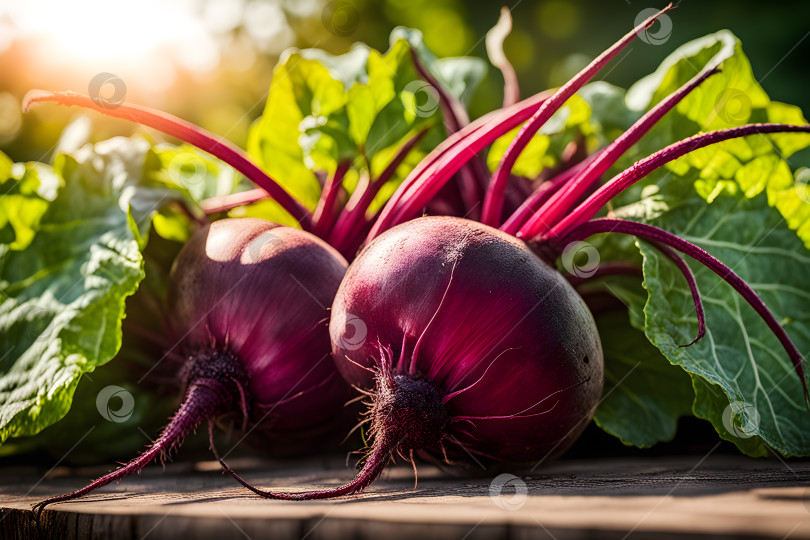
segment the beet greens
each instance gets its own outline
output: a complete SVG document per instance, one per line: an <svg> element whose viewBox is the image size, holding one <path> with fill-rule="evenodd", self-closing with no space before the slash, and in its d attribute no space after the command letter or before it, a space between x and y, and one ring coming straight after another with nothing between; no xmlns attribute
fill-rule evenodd
<svg viewBox="0 0 810 540"><path fill-rule="evenodd" d="M279 492L256 489L223 464L234 477L256 493L267 498L294 500L329 498L362 491L377 478L395 453L412 462L416 453L473 457L510 462L545 461L567 448L592 417L601 392L602 352L594 321L575 289L549 265L561 256L566 245L597 233L616 232L649 240L683 272L699 319L697 337L683 347L694 344L706 334L704 310L693 272L677 252L690 256L727 281L767 324L787 352L807 398L802 355L771 312L752 289L728 267L696 245L648 224L616 219L592 219L611 198L668 161L713 143L749 135L783 132L810 132L810 125L756 124L698 135L672 145L637 163L600 188L593 184L606 170L684 97L717 72L718 62L710 63L681 88L657 104L609 146L571 170L562 173L529 205L517 211L505 224L517 237L463 219L428 217L407 221L468 161L507 126L526 121L492 177L484 201L483 221L499 224L504 187L512 166L529 140L563 103L666 8L640 25L551 96L539 96L468 125L438 147L409 176L383 210L369 235L369 242L350 267L333 304L330 330L335 361L344 378L368 396L366 420L373 441L354 480L342 486L315 491ZM358 325L369 339L357 342Z"/></svg>
<svg viewBox="0 0 810 540"><path fill-rule="evenodd" d="M707 315L696 275L681 255L686 255L727 282L764 322L783 347L808 403L803 354L756 291L730 267L696 244L652 224L601 215L611 201L671 161L712 145L755 135L810 133L810 126L770 121L707 131L676 142L645 157L603 183L599 180L687 98L717 79L730 52L723 47L702 69L651 107L607 146L588 155L575 143L563 165L513 206L514 164L536 134L587 82L646 28L672 9L670 5L641 23L560 88L517 101L518 89L509 75L502 108L473 121L413 53L414 69L437 91L449 135L410 171L378 214L369 216L373 201L427 134L428 126L410 134L381 173L360 178L355 192L341 199L341 189L351 165L344 159L325 179L317 206L312 214L237 150L168 115L133 106L101 110L87 98L73 94L34 93L25 104L45 101L84 106L156 127L214 154L241 171L261 189L208 203L208 211L219 212L269 194L307 229L350 257L365 242L334 295L329 328L334 365L342 378L366 396L367 413L360 425L367 425L371 441L356 479L342 486L313 491L273 492L252 486L229 467L211 445L223 468L252 492L268 498L299 500L335 497L363 491L380 475L394 454L412 462L415 456L517 462L550 460L570 446L594 415L603 386L603 353L595 320L577 289L582 283L619 273L639 275L639 267L625 262L608 263L592 276L565 278L555 265L570 244L604 233L619 233L647 241L674 265L685 281L697 321L696 338L680 347L692 346L707 335ZM190 417L209 418L244 401L239 381L254 381L256 373L229 372L227 391L189 385ZM520 128L487 182L478 154L514 128ZM206 328L199 343L213 335L229 346L238 335L228 324ZM187 380L223 379L222 372L210 378L203 367L188 367ZM181 418L166 438L173 441L190 429ZM481 206L480 222L457 216L458 201L473 217ZM256 313L237 325L267 324L264 313ZM213 275L204 275L182 290L194 292ZM223 359L206 357L206 366L215 366ZM444 216L416 217L426 209ZM262 387L251 388L251 396L261 398ZM193 319L180 317L187 329Z"/></svg>

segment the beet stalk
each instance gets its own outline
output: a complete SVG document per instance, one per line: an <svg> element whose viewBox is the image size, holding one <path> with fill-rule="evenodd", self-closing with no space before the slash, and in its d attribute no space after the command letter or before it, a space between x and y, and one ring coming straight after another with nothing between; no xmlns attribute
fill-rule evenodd
<svg viewBox="0 0 810 540"><path fill-rule="evenodd" d="M228 141L184 120L164 112L137 105L121 104L113 108L102 107L89 97L73 92L51 92L40 90L31 90L24 97L22 107L24 112L28 111L32 105L43 102L54 102L61 105L81 107L94 110L108 116L129 120L147 126L184 141L213 155L230 165L259 187L266 191L292 216L307 230L311 225L311 213L254 163L250 159L244 151Z"/></svg>

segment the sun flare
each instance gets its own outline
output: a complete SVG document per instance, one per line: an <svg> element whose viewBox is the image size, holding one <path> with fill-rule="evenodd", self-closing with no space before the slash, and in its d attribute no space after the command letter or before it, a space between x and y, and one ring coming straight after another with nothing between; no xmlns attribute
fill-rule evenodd
<svg viewBox="0 0 810 540"><path fill-rule="evenodd" d="M54 71L71 70L75 72L111 71L141 81L152 81L147 90L158 90L172 80L177 66L196 72L205 72L216 67L219 60L219 49L198 2L145 0L134 2L94 0L74 0L70 2L57 2L45 0L29 0L25 2L6 3L2 8L18 35L31 45L32 58L39 65Z"/></svg>

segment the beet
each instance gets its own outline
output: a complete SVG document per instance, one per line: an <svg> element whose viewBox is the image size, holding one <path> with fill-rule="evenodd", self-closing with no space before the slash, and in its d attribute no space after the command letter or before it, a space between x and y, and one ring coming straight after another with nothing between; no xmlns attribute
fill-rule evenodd
<svg viewBox="0 0 810 540"><path fill-rule="evenodd" d="M255 492L271 498L292 499L326 498L358 492L379 476L394 451L412 460L414 452L468 454L498 461L521 462L551 459L565 451L584 429L592 417L601 394L603 382L603 355L595 323L583 300L557 270L542 260L522 241L486 225L454 217L424 217L393 228L370 243L352 263L333 303L330 329L335 363L346 380L369 395L368 421L372 444L359 475L347 485L322 491L291 493Z"/></svg>
<svg viewBox="0 0 810 540"><path fill-rule="evenodd" d="M212 435L214 419L233 413L243 423L249 435L267 454L289 454L315 448L320 450L346 433L348 416L344 404L350 397L350 389L338 374L331 359L328 329L328 308L345 273L347 263L338 252L312 234L259 219L247 218L221 220L197 231L181 251L173 265L169 286L169 336L177 343L162 361L174 362L178 388L184 392L184 401L154 444L135 459L77 491L43 500L34 507L37 518L48 504L73 499L137 471L157 457L171 453L200 423L207 421Z"/></svg>
<svg viewBox="0 0 810 540"><path fill-rule="evenodd" d="M449 420L440 433L429 437L498 460L518 462L558 456L575 440L592 416L602 388L602 351L594 320L579 295L557 270L540 259L520 240L482 224L457 218L432 217L418 219L392 229L370 244L351 266L334 302L330 331L337 368L350 383L366 388L375 387L371 370L401 377L397 386L408 380L423 380L436 389ZM366 323L368 338L360 348L351 346L350 333L356 330L345 322L352 317ZM438 452L439 445L424 448Z"/></svg>

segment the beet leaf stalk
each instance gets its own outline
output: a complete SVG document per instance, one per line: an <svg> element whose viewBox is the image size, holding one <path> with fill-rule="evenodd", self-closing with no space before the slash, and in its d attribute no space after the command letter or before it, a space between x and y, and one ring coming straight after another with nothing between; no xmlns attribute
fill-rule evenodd
<svg viewBox="0 0 810 540"><path fill-rule="evenodd" d="M282 206L282 208L297 220L306 231L312 228L312 217L309 211L280 185L252 161L245 152L225 139L189 122L167 113L138 105L121 104L113 108L101 107L90 97L73 92L53 92L38 90L30 90L24 98L22 107L26 113L32 105L44 102L53 102L61 105L82 107L113 117L132 121L147 126L184 141L211 154L231 166L259 187L263 189Z"/></svg>
<svg viewBox="0 0 810 540"><path fill-rule="evenodd" d="M564 216L570 205L580 200L600 177L611 166L633 145L657 123L665 114L671 110L704 81L711 76L719 72L716 66L708 66L690 80L647 112L627 130L603 150L591 163L557 193L553 194L545 204L536 212L526 226L543 231L559 221Z"/></svg>
<svg viewBox="0 0 810 540"><path fill-rule="evenodd" d="M367 176L361 178L359 184L338 216L327 238L328 242L345 256L352 256L362 242L362 235L368 227L369 221L366 214L371 204L381 188L391 179L412 150L427 133L430 128L423 128L404 143L391 161L381 173L376 178L369 180Z"/></svg>
<svg viewBox="0 0 810 540"><path fill-rule="evenodd" d="M717 143L736 138L753 135L762 135L770 133L810 133L810 125L769 124L754 124L702 133L674 143L639 161L629 168L613 177L579 205L552 226L547 233L543 234L543 224L547 221L542 209L519 230L518 236L532 238L540 236L552 238L564 235L574 227L597 215L607 202L633 184L667 163L683 156L692 151Z"/></svg>
<svg viewBox="0 0 810 540"><path fill-rule="evenodd" d="M334 173L328 176L322 190L322 193L313 217L313 233L323 239L334 223L338 209L338 196L341 190L343 178L351 166L351 161L343 161L338 164Z"/></svg>
<svg viewBox="0 0 810 540"><path fill-rule="evenodd" d="M658 243L652 242L657 249L671 260L682 274L687 282L695 308L698 321L698 332L695 338L690 342L686 344L680 345L680 347L688 347L700 340L704 336L706 331L705 324L705 314L702 302L694 274L684 259L676 252L665 245Z"/></svg>
<svg viewBox="0 0 810 540"><path fill-rule="evenodd" d="M538 234L547 230L558 223L577 202L592 189L598 178L666 114L709 77L719 72L721 64L734 52L733 47L726 46L714 55L712 59L694 76L679 88L648 111L620 136L604 149L594 161L571 182L545 202L533 218L534 222L527 227L536 230Z"/></svg>
<svg viewBox="0 0 810 540"><path fill-rule="evenodd" d="M612 46L602 53L580 72L565 84L535 112L533 116L522 126L514 140L510 144L492 178L484 202L482 214L482 223L498 227L500 224L504 193L513 167L519 155L537 132L563 105L570 97L586 83L614 57L638 36L639 32L653 24L657 18L673 8L672 4L648 18Z"/></svg>
<svg viewBox="0 0 810 540"><path fill-rule="evenodd" d="M572 180L602 152L601 150L582 161L557 174L548 180L539 185L524 201L512 215L499 228L503 231L515 235L523 224L529 219L556 193Z"/></svg>
<svg viewBox="0 0 810 540"><path fill-rule="evenodd" d="M560 246L601 233L617 233L631 235L652 242L656 245L663 245L681 252L705 266L733 287L763 320L778 339L787 353L801 382L806 403L809 398L804 372L805 359L776 318L753 289L737 274L733 270L700 247L660 228L648 224L621 219L600 218L581 223L572 229L563 237L554 240L553 245ZM690 279L690 287L694 296L696 291ZM702 324L698 338L703 334ZM699 309L699 325L702 318ZM670 256L666 249L663 254ZM683 273L683 269L679 264L679 268Z"/></svg>
<svg viewBox="0 0 810 540"><path fill-rule="evenodd" d="M647 19L601 55L572 80L553 94L545 92L530 97L513 106L489 113L473 122L460 131L449 137L421 162L401 185L386 205L369 233L367 240L371 240L389 228L413 218L424 206L460 168L485 147L510 130L527 121L520 133L526 134L515 139L504 157L504 161L514 161L536 131L545 122L544 117L550 117L563 105L567 98L588 81L601 67L634 39L638 33L650 25L662 14L672 9L671 4L660 12ZM501 167L504 179L491 181L489 190L496 193L489 196L499 198L501 202L490 202L488 206L501 209L507 181L512 167ZM556 96L555 102L552 106L546 103Z"/></svg>
<svg viewBox="0 0 810 540"><path fill-rule="evenodd" d="M498 138L528 119L549 96L550 92L543 92L530 97L511 107L494 111L484 115L450 136L441 143L413 169L386 204L370 231L367 240L371 240L386 230L415 216L419 211L467 161L474 158L478 152Z"/></svg>
<svg viewBox="0 0 810 540"><path fill-rule="evenodd" d="M200 202L200 207L205 213L209 215L228 211L239 206L250 204L269 197L270 195L264 190L260 188L234 193L228 195L211 197Z"/></svg>
<svg viewBox="0 0 810 540"><path fill-rule="evenodd" d="M512 18L508 7L502 7L499 19L494 27L487 32L485 40L487 53L491 63L501 71L504 81L504 86L503 107L508 107L520 101L520 93L519 84L516 73L511 63L506 56L503 49L503 43L507 36L511 33L512 27Z"/></svg>
<svg viewBox="0 0 810 540"><path fill-rule="evenodd" d="M468 113L461 102L444 88L421 62L415 49L411 48L411 55L414 66L418 74L429 84L434 88L438 95L438 99L448 134L454 133L460 130L470 122Z"/></svg>
<svg viewBox="0 0 810 540"><path fill-rule="evenodd" d="M411 53L414 64L420 76L436 90L444 119L448 136L459 131L470 123L469 116L462 103L444 88L439 83L421 62L415 50L411 49ZM464 165L459 172L458 186L463 203L467 212L474 212L480 204L483 197L486 170L480 160L472 160Z"/></svg>

